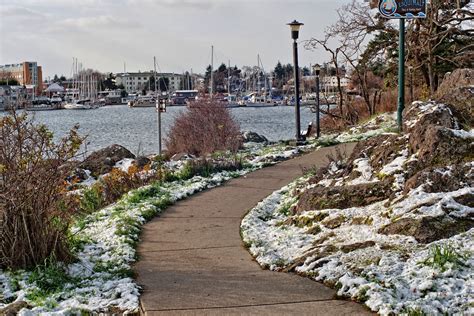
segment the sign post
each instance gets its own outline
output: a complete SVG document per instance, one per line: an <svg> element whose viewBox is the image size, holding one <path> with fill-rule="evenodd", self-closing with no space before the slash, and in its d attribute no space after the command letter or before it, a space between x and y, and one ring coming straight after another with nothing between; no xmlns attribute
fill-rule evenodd
<svg viewBox="0 0 474 316"><path fill-rule="evenodd" d="M402 132L403 122L403 112L405 105L405 45L405 19L399 19L399 64L398 93L397 119L398 129L400 133Z"/></svg>
<svg viewBox="0 0 474 316"><path fill-rule="evenodd" d="M399 19L399 65L398 96L397 119L399 132L402 132L403 122L403 115L405 96L405 19L426 18L426 0L379 0L378 8L382 16L391 19Z"/></svg>

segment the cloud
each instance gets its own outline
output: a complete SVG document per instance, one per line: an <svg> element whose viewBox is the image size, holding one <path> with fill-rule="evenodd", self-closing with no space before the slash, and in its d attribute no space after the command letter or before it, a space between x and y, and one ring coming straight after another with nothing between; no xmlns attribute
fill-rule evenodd
<svg viewBox="0 0 474 316"><path fill-rule="evenodd" d="M68 18L57 22L56 25L63 28L72 28L84 30L89 30L99 28L117 28L115 29L124 28L133 28L133 29L141 27L141 25L139 22L126 19L122 18L118 18L108 15L101 15L103 16L90 17Z"/></svg>
<svg viewBox="0 0 474 316"><path fill-rule="evenodd" d="M170 8L175 9L199 9L206 10L211 9L215 7L220 4L223 4L227 0L127 0L130 4L138 6L143 5L148 5L152 4L152 5Z"/></svg>
<svg viewBox="0 0 474 316"><path fill-rule="evenodd" d="M13 17L18 18L18 17L23 18L41 18L46 17L41 13L24 7L14 6L4 6L0 7L0 17L5 18L9 18Z"/></svg>

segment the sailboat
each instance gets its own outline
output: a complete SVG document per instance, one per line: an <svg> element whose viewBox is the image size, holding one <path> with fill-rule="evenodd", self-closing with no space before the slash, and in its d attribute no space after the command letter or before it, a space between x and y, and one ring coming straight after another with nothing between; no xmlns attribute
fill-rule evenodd
<svg viewBox="0 0 474 316"><path fill-rule="evenodd" d="M271 91L271 87L268 87L268 79L261 60L259 55L257 55L257 61L258 63L255 69L253 77L254 85L254 92L249 93L242 99L241 104L245 104L245 106L255 107L266 106L274 106L278 105L272 98ZM263 85L263 95L261 91L262 90L261 85L262 85L261 80L262 75L264 80Z"/></svg>
<svg viewBox="0 0 474 316"><path fill-rule="evenodd" d="M82 70L82 64L78 64L77 58L73 58L73 92L77 91L77 97L74 92L72 98L64 105L64 109L73 110L84 110L95 109L99 107L100 103L97 98L98 94L98 80L93 74L89 74Z"/></svg>

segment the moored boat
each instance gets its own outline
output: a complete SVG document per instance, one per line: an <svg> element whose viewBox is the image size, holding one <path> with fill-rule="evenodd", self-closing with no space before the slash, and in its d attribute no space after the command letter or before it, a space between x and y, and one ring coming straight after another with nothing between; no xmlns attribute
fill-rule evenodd
<svg viewBox="0 0 474 316"><path fill-rule="evenodd" d="M84 100L80 100L73 102L66 103L64 106L64 109L71 110L86 110L95 109L98 107L96 103L95 105L90 99L82 99Z"/></svg>
<svg viewBox="0 0 474 316"><path fill-rule="evenodd" d="M47 111L60 109L59 108L57 104L53 104L50 99L46 98L39 98L34 100L33 100L25 106L25 110L28 111Z"/></svg>
<svg viewBox="0 0 474 316"><path fill-rule="evenodd" d="M137 108L140 107L154 107L156 106L156 102L154 97L152 96L141 96L137 98L138 99L128 101L128 106L131 107Z"/></svg>

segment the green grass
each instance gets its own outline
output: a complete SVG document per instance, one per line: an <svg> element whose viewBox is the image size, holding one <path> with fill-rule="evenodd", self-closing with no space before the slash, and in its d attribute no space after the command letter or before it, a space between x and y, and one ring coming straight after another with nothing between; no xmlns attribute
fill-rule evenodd
<svg viewBox="0 0 474 316"><path fill-rule="evenodd" d="M161 183L159 182L155 182L150 186L145 189L138 189L130 192L132 193L127 197L127 202L136 204L141 202L142 201L151 197L157 196L163 193L163 191L161 188Z"/></svg>
<svg viewBox="0 0 474 316"><path fill-rule="evenodd" d="M43 264L37 266L29 275L28 282L36 285L36 288L32 288L26 293L26 298L32 302L41 303L48 305L55 304L47 301L48 297L55 293L62 291L67 284L74 283L79 281L69 276L62 265L56 261L54 257L50 257L45 260Z"/></svg>
<svg viewBox="0 0 474 316"><path fill-rule="evenodd" d="M321 139L317 140L317 144L322 147L328 147L336 145L341 143L334 138L327 138L325 139Z"/></svg>
<svg viewBox="0 0 474 316"><path fill-rule="evenodd" d="M404 309L402 312L403 315L412 316L425 316L427 315L424 311L419 308L406 308L408 309Z"/></svg>
<svg viewBox="0 0 474 316"><path fill-rule="evenodd" d="M89 188L83 190L82 192L83 196L80 200L80 210L86 214L90 214L96 211L101 208L104 204L104 199L102 195L102 193L98 185L94 185Z"/></svg>
<svg viewBox="0 0 474 316"><path fill-rule="evenodd" d="M83 250L85 245L89 244L92 240L88 237L79 235L74 235L69 232L68 237L67 235L67 240L69 248L73 253L76 253ZM84 227L81 228L81 230L85 227L84 223Z"/></svg>
<svg viewBox="0 0 474 316"><path fill-rule="evenodd" d="M431 247L429 256L425 260L421 262L421 264L435 268L445 271L447 267L446 267L449 263L455 267L465 266L466 256L456 251L452 245L448 244L443 245L435 245Z"/></svg>
<svg viewBox="0 0 474 316"><path fill-rule="evenodd" d="M278 210L279 213L283 215L287 216L291 215L291 208L292 204L291 203L287 203L287 204L282 205Z"/></svg>
<svg viewBox="0 0 474 316"><path fill-rule="evenodd" d="M360 289L356 295L356 300L359 302L363 303L367 301L370 298L368 294L367 293L369 289L369 287L368 286L364 286L360 288Z"/></svg>

